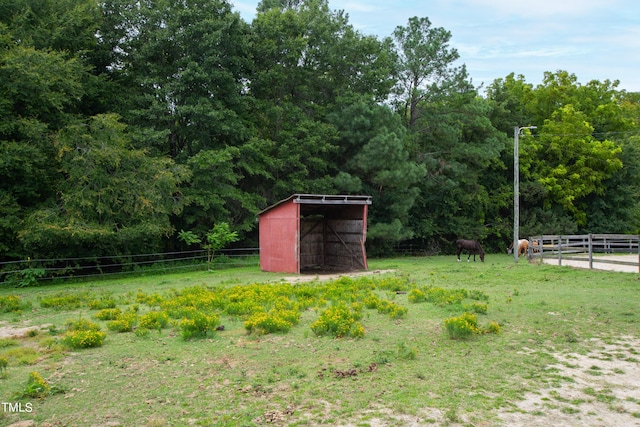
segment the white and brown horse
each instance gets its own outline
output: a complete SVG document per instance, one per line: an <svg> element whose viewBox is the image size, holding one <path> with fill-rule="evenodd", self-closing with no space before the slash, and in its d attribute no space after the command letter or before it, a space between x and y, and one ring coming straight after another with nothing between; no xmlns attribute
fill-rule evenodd
<svg viewBox="0 0 640 427"><path fill-rule="evenodd" d="M473 240L468 240L460 239L456 241L457 251L456 256L457 254L457 260L460 261L460 255L463 250L467 251L468 255L468 262L469 262L471 254L475 255L474 256L474 263L475 261L475 257L477 253L483 263L485 254L481 246L477 241Z"/></svg>
<svg viewBox="0 0 640 427"><path fill-rule="evenodd" d="M518 256L522 256L527 254L528 253L529 245L529 241L526 239L519 239L518 242ZM507 250L508 255L513 253L513 241L509 246Z"/></svg>

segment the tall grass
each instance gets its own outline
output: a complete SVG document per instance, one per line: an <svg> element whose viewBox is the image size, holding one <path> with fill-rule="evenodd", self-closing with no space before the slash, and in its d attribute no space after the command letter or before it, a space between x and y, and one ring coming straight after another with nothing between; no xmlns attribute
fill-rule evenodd
<svg viewBox="0 0 640 427"><path fill-rule="evenodd" d="M0 378L0 402L18 401L31 372L36 372L63 392L32 401L32 412L0 412L0 425L26 419L72 426L119 424L124 426L229 425L259 425L272 422L282 425L403 425L417 421L421 424L494 424L498 410L512 407L526 392L570 380L549 369L554 353L587 351L594 337L612 341L619 336L640 336L636 313L640 287L637 274L576 270L569 268L513 262L507 255L492 255L483 263L456 263L455 257L403 258L370 261L370 270L395 270L388 274L408 281L414 288L460 290L483 297L487 313L477 313L478 323L499 323L500 334L475 334L468 339L454 341L446 332L444 319L461 315L469 301L457 303L410 302L408 290L377 289L373 292L385 307L404 307L407 313L394 318L385 312L358 306L364 337L356 338L314 334L311 326L323 314L323 308L310 304L287 332L263 334L248 332L243 314L217 313L220 326L196 339L184 340L177 319L172 326L143 333L119 333L107 330L106 321L92 317L99 311L88 306L43 307L40 303L67 295L79 295L87 301L95 301L97 296L110 295L124 314L137 304L141 316L160 307L153 304L195 286L205 289L230 289L238 285L282 283L283 275L261 272L255 267L123 279L24 289L0 289L0 297L16 295L27 309L0 314L0 326L51 325L39 333L13 341L0 348L0 357L8 352L6 378ZM102 347L72 351L60 344L68 320L91 319L108 331ZM39 357L24 364L12 355L20 354L19 348L35 348ZM150 298L140 303L140 295ZM338 284L331 292L340 293Z"/></svg>

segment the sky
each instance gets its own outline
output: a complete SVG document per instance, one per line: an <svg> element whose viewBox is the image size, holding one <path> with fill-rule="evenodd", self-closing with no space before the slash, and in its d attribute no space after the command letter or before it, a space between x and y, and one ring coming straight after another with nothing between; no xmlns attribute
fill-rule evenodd
<svg viewBox="0 0 640 427"><path fill-rule="evenodd" d="M618 88L640 93L640 0L502 0L328 0L332 10L343 10L348 14L350 24L363 34L383 38L391 35L397 26L406 26L410 17L428 17L434 27L441 27L451 33L450 46L458 51L461 59L455 65L465 64L474 85L485 87L496 79L505 77L511 73L524 76L525 81L535 86L541 83L546 71L553 72L563 70L576 75L578 83L585 85L592 80L620 80ZM230 0L234 8L247 23L253 20L259 0Z"/></svg>

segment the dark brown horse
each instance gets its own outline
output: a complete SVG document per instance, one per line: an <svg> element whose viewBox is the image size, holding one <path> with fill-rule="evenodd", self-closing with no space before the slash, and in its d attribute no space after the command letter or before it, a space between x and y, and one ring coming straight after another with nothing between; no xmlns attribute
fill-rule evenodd
<svg viewBox="0 0 640 427"><path fill-rule="evenodd" d="M460 261L460 254L464 249L468 254L468 263L472 253L474 257L474 263L475 261L475 257L477 253L483 263L485 254L481 246L477 241L473 240L468 240L460 239L456 241L457 251L457 260Z"/></svg>

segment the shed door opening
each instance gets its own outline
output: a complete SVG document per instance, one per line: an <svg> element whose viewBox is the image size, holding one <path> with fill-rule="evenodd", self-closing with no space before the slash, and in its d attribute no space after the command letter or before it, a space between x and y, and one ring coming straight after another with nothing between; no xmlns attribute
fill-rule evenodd
<svg viewBox="0 0 640 427"><path fill-rule="evenodd" d="M300 209L300 269L302 273L324 270L336 271L367 270L367 265L363 231L366 226L363 205L330 206L332 207L301 204Z"/></svg>

